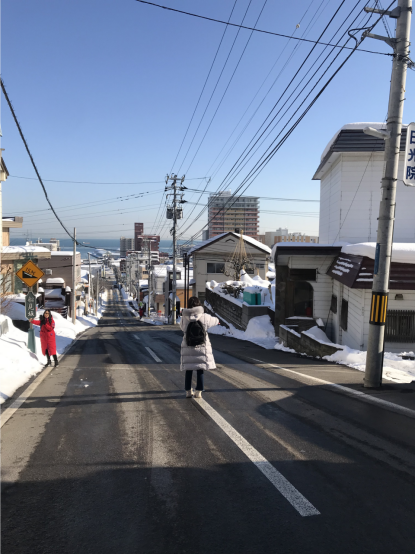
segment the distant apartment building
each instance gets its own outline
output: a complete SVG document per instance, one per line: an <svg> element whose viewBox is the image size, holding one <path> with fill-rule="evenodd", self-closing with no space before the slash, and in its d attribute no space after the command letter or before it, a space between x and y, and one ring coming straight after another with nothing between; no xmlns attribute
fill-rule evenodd
<svg viewBox="0 0 416 554"><path fill-rule="evenodd" d="M319 243L319 236L311 236L297 232L289 233L288 228L280 228L275 231L266 232L264 236L265 236L265 244L271 248L274 244L284 242L291 242L314 243Z"/></svg>
<svg viewBox="0 0 416 554"><path fill-rule="evenodd" d="M148 244L150 244L150 251L159 251L160 236L154 235L141 235L135 235L135 241L134 239L135 245L134 250L139 251L145 250L148 248Z"/></svg>
<svg viewBox="0 0 416 554"><path fill-rule="evenodd" d="M134 248L135 250L139 250L142 248L138 248L137 243L137 239L138 237L143 235L144 233L144 224L142 223L134 223Z"/></svg>
<svg viewBox="0 0 416 554"><path fill-rule="evenodd" d="M126 255L127 250L134 250L134 239L122 237L120 237L120 257L125 257Z"/></svg>
<svg viewBox="0 0 416 554"><path fill-rule="evenodd" d="M225 191L218 194L211 194L208 200L208 219L209 223L208 227L208 238L214 237L222 233L229 232L235 232L236 229L242 230L244 235L257 239L259 234L259 197L249 196L233 197L231 191Z"/></svg>
<svg viewBox="0 0 416 554"><path fill-rule="evenodd" d="M51 251L60 251L60 240L51 238L49 242L43 242L42 239L38 239L37 243L33 241L28 241L27 243L28 245L39 246L45 248L46 248Z"/></svg>

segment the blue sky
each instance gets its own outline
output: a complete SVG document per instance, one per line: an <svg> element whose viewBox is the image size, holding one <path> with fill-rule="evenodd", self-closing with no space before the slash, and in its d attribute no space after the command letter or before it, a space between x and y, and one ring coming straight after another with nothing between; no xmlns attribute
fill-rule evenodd
<svg viewBox="0 0 416 554"><path fill-rule="evenodd" d="M159 231L167 239L169 227L154 225L163 193L165 175L171 169L224 30L223 25L148 6L132 0L74 0L65 3L54 0L2 0L2 76L49 195L65 224L83 238L133 236L133 222L144 221L146 232ZM207 128L251 33L241 29L188 157L181 163L238 31L229 26L186 141L173 170L187 175L185 185L191 188L204 187L207 181L193 179L215 175L206 190L217 189L311 50L312 44L254 32L211 126L190 168L190 162ZM386 117L391 67L391 57L356 51L301 123L246 192L265 197L319 199L319 181L310 180L328 141L343 124L360 121L383 121ZM24 215L24 231L15 231L14 237L29 232L35 237L64 236L63 231L47 210L48 206L3 97L1 102L4 157L11 176L3 186L3 215ZM257 28L279 33L317 39L341 4L340 9L321 41L329 41L357 2L353 1L309 0L287 3L272 0L237 0L230 21L240 24L247 9L244 25L253 26L265 3ZM293 231L317 234L319 204L261 200L260 232L284 226ZM165 5L227 21L235 1L160 0ZM233 143L278 75L275 84L218 172L211 166L271 69L271 74L228 144ZM234 191L273 138L277 136L293 112L289 112L229 188ZM409 71L403 122L414 121L414 72ZM296 85L320 54L322 62L329 50L317 46L292 86ZM361 48L389 53L387 44L366 38ZM332 42L345 36L346 25L357 16L364 17L362 0ZM305 95L314 82L312 75L318 65L297 89ZM183 236L187 237L207 223L205 213ZM187 191L185 198L195 203L200 195ZM326 76L346 57L343 51ZM381 21L374 32L386 34ZM185 205L185 218L195 206ZM90 181L86 183L61 183L52 181ZM190 223L203 206L196 206ZM390 31L394 34L394 20L389 20Z"/></svg>

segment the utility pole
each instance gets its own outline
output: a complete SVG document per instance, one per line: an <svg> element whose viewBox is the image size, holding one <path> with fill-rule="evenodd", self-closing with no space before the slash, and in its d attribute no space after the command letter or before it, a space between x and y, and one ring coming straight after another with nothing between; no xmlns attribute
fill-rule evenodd
<svg viewBox="0 0 416 554"><path fill-rule="evenodd" d="M97 275L96 294L96 315L98 318L99 302L99 291L100 277L100 273L98 270Z"/></svg>
<svg viewBox="0 0 416 554"><path fill-rule="evenodd" d="M74 228L73 243L73 256L72 279L72 287L71 306L72 322L75 326L76 318L76 313L75 309L76 301L76 228Z"/></svg>
<svg viewBox="0 0 416 554"><path fill-rule="evenodd" d="M178 207L178 203L181 204L187 202L183 200L183 191L187 188L182 185L185 179L185 174L180 180L180 185L177 184L178 179L177 175L170 175L172 176L166 175L166 184L165 191L172 190L173 202L167 209L167 219L173 219L173 227L171 230L173 241L173 278L172 282L173 312L172 322L175 326L177 317L176 310L176 236L177 220L183 218L182 208ZM177 192L178 188L181 191L180 196L180 200L177 199ZM169 181L172 181L172 185L168 185Z"/></svg>
<svg viewBox="0 0 416 554"><path fill-rule="evenodd" d="M385 168L381 183L381 199L379 212L372 295L366 365L364 383L364 387L371 388L377 388L381 387L383 366L385 325L387 309L395 211L396 205L396 193L402 124L403 107L405 98L405 90L407 66L410 61L408 57L412 6L412 0L398 0L398 5L394 10L385 12L377 9L365 8L366 12L384 13L397 20L396 29L396 38L392 39L369 33L363 35L387 42L394 50L386 131L380 131L367 127L364 132L385 140L385 153L384 158Z"/></svg>
<svg viewBox="0 0 416 554"><path fill-rule="evenodd" d="M89 311L91 299L92 285L91 263L90 257L90 253L88 253L89 272L89 278L88 297L88 311Z"/></svg>

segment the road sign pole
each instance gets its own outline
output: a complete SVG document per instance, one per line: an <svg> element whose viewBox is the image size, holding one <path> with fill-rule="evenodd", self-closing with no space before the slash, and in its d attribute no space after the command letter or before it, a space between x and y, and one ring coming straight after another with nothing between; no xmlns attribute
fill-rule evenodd
<svg viewBox="0 0 416 554"><path fill-rule="evenodd" d="M28 333L28 343L27 345L29 350L35 354L36 354L36 343L34 331L33 326L31 319L33 319L35 314L31 311L31 303L29 303L33 296L32 287L30 287L25 303L26 311L26 315L29 316L30 322L30 327Z"/></svg>

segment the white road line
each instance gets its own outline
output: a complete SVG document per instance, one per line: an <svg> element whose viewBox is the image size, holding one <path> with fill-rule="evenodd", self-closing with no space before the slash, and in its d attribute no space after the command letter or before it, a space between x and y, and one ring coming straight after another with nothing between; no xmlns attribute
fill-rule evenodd
<svg viewBox="0 0 416 554"><path fill-rule="evenodd" d="M133 337L139 341L141 341L141 339L137 334L133 334Z"/></svg>
<svg viewBox="0 0 416 554"><path fill-rule="evenodd" d="M359 399L365 402L378 405L396 413L398 413L414 419L415 417L415 411L391 402L378 398L357 390L337 384L305 374L279 366L275 364L265 364L293 374L295 374L301 377L305 380L309 380L327 386L345 394Z"/></svg>
<svg viewBox="0 0 416 554"><path fill-rule="evenodd" d="M202 399L194 399L240 449L257 467L269 480L276 488L302 516L320 515L320 513L298 490L241 435L214 409L204 400Z"/></svg>
<svg viewBox="0 0 416 554"><path fill-rule="evenodd" d="M157 362L162 362L162 360L158 358L156 354L152 351L150 347L145 347L151 355L155 360Z"/></svg>
<svg viewBox="0 0 416 554"><path fill-rule="evenodd" d="M3 411L1 415L1 419L0 428L5 424L20 407L31 395L43 380L47 377L54 367L55 366L51 366L50 368L43 371L24 391L7 409Z"/></svg>

